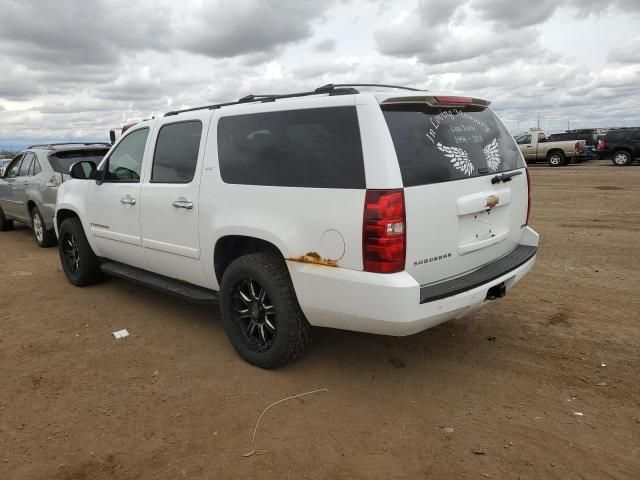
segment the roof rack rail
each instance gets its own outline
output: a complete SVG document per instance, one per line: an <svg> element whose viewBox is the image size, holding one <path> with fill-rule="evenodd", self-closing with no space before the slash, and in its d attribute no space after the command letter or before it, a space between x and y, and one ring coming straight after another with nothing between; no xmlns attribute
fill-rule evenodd
<svg viewBox="0 0 640 480"><path fill-rule="evenodd" d="M393 85L370 83L347 83L345 84L328 84L318 88L316 90L317 93L323 93L332 92L337 89L341 89L347 87L376 87L391 88L407 90L412 91L420 91L422 90L410 87ZM355 93L359 93L357 90Z"/></svg>
<svg viewBox="0 0 640 480"><path fill-rule="evenodd" d="M165 117L193 111L218 109L222 107L247 103L260 102L272 102L276 100L281 99L300 97L324 94L335 95L340 95L357 94L361 92L354 87L378 87L402 89L412 91L421 91L418 89L408 87L380 84L327 84L310 91L287 94L253 94L243 97L236 101L177 110L168 112L164 114Z"/></svg>
<svg viewBox="0 0 640 480"><path fill-rule="evenodd" d="M67 145L85 145L83 146L96 145L111 146L111 144L106 142L61 142L57 143L35 144L28 147L26 149L41 148L50 148L58 146Z"/></svg>

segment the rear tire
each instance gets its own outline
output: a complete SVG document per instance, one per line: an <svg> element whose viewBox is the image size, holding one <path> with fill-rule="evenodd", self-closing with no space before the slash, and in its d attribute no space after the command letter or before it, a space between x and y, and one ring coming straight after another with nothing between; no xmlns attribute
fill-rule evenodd
<svg viewBox="0 0 640 480"><path fill-rule="evenodd" d="M623 150L615 152L614 156L612 159L613 164L616 166L627 166L631 164L633 159L629 151Z"/></svg>
<svg viewBox="0 0 640 480"><path fill-rule="evenodd" d="M35 239L39 247L44 248L51 247L57 243L57 239L53 230L47 230L45 222L38 208L34 207L31 212L32 227Z"/></svg>
<svg viewBox="0 0 640 480"><path fill-rule="evenodd" d="M554 151L556 152L552 152L547 155L547 162L550 166L555 167L566 165L567 162L563 153L558 151Z"/></svg>
<svg viewBox="0 0 640 480"><path fill-rule="evenodd" d="M64 220L61 224L59 230L60 235L59 248L59 253L62 266L67 278L73 285L80 286L90 285L98 282L102 280L104 275L100 268L100 263L90 246L79 218L72 217Z"/></svg>
<svg viewBox="0 0 640 480"><path fill-rule="evenodd" d="M310 339L311 328L299 306L290 277L283 259L277 253L261 252L243 256L233 261L225 272L222 281L220 300L223 327L233 347L244 360L258 367L267 369L277 367L296 359L302 355Z"/></svg>
<svg viewBox="0 0 640 480"><path fill-rule="evenodd" d="M0 231L8 231L13 229L14 228L14 224L13 220L6 219L6 218L2 209L1 207L0 210Z"/></svg>

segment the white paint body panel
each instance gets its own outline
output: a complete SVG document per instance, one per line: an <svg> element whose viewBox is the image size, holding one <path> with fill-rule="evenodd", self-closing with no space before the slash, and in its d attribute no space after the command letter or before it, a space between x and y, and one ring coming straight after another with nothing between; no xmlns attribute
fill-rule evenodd
<svg viewBox="0 0 640 480"><path fill-rule="evenodd" d="M378 104L389 94L363 94L357 95L305 97L260 104L247 104L158 118L138 125L150 127L140 184L105 184L75 179L60 187L56 211L71 210L79 216L97 255L215 290L221 288L213 266L216 242L228 235L250 236L272 243L285 258L301 307L312 325L394 335L407 335L460 316L483 304L489 287L504 281L509 289L532 267L535 258L504 276L465 293L420 305L420 286L464 274L505 255L520 244L537 245L538 237L529 227L523 227L527 206L526 174L518 175L509 182L492 186L488 176L404 189L407 224L407 263L404 273L378 274L363 272L362 245L362 220L366 190L258 186L229 184L222 182L217 155L217 124L222 116L259 112L350 105L356 106L361 135L367 188L403 188L402 178L391 137ZM150 182L153 151L160 126L167 123L198 119L204 126L194 181L188 184L154 184ZM339 267L330 267L291 261L310 252L320 252L336 256ZM413 266L414 259L452 252L452 261ZM174 209L172 202L181 197L193 202L193 209ZM487 212L486 199L490 194L501 198L497 206ZM137 199L136 205L121 205L120 198L126 194Z"/></svg>

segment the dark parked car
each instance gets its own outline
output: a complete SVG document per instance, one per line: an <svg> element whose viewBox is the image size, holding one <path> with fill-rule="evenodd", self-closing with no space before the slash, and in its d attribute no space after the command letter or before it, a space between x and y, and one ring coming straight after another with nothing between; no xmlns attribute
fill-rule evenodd
<svg viewBox="0 0 640 480"><path fill-rule="evenodd" d="M598 158L612 160L613 164L617 166L625 166L629 165L634 161L640 160L640 127L632 127L630 128L621 128L608 131L598 142Z"/></svg>

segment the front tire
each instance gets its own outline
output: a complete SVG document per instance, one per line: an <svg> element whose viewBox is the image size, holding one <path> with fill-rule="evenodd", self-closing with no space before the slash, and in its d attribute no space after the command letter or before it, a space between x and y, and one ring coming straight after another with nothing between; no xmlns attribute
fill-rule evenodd
<svg viewBox="0 0 640 480"><path fill-rule="evenodd" d="M627 166L632 163L632 159L631 155L628 151L622 150L615 153L612 161L615 166Z"/></svg>
<svg viewBox="0 0 640 480"><path fill-rule="evenodd" d="M81 223L78 218L66 218L61 224L59 230L60 237L59 246L59 253L62 266L67 278L73 285L80 286L84 286L96 283L102 280L103 276L98 259L92 250L87 239Z"/></svg>
<svg viewBox="0 0 640 480"><path fill-rule="evenodd" d="M0 231L8 231L13 229L14 228L14 224L13 220L7 220L5 216L3 211L1 207L0 210Z"/></svg>
<svg viewBox="0 0 640 480"><path fill-rule="evenodd" d="M275 253L261 252L241 257L232 262L223 275L220 299L223 327L232 345L241 357L249 363L262 368L275 368L298 358L302 355L311 337L311 328L300 308L290 277L283 259Z"/></svg>
<svg viewBox="0 0 640 480"><path fill-rule="evenodd" d="M547 161L550 166L555 167L566 165L566 160L564 154L561 152L552 152L547 155Z"/></svg>
<svg viewBox="0 0 640 480"><path fill-rule="evenodd" d="M39 247L44 248L50 247L56 244L57 241L54 230L47 230L45 222L38 208L34 207L31 213L32 227L35 239Z"/></svg>

